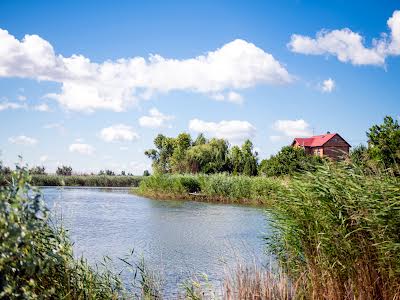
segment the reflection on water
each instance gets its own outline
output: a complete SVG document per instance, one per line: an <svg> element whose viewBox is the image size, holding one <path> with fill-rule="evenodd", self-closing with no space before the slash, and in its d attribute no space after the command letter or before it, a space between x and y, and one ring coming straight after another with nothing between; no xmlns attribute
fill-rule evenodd
<svg viewBox="0 0 400 300"><path fill-rule="evenodd" d="M132 248L144 256L146 263L160 271L165 283L165 290L174 291L184 279L193 274L206 273L212 281L216 282L223 278L225 264L232 265L240 259L252 263L254 259L258 262L267 262L267 258L262 255L264 247L262 238L267 230L266 217L262 209L251 207L212 204L186 201L158 201L132 195L125 189L69 188L44 188L43 193L47 204L57 216L62 216L62 222L69 231L77 257L83 254L92 264L107 255L113 258L126 256Z"/></svg>

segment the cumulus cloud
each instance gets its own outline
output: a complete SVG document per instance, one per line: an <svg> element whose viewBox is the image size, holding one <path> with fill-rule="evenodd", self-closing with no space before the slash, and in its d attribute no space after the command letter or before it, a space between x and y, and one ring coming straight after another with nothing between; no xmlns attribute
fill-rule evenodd
<svg viewBox="0 0 400 300"><path fill-rule="evenodd" d="M43 104L39 104L33 107L34 110L42 112L49 112L51 111L49 106L45 103L41 103Z"/></svg>
<svg viewBox="0 0 400 300"><path fill-rule="evenodd" d="M100 133L100 136L104 141L108 142L121 141L133 141L138 139L139 135L133 130L131 126L126 125L122 124L117 124L109 127L103 128Z"/></svg>
<svg viewBox="0 0 400 300"><path fill-rule="evenodd" d="M39 162L43 162L41 163L48 161L48 159L49 159L47 155L42 155L43 156L40 156L39 160L41 161Z"/></svg>
<svg viewBox="0 0 400 300"><path fill-rule="evenodd" d="M242 142L247 139L253 138L256 132L256 128L250 123L246 121L235 120L215 122L207 122L202 120L196 119L192 119L189 123L189 129L196 132L208 134L215 137L220 138L226 139L235 144Z"/></svg>
<svg viewBox="0 0 400 300"><path fill-rule="evenodd" d="M22 104L11 102L5 101L1 103L0 104L0 111L11 109L15 110L16 109L25 109L28 107L24 104Z"/></svg>
<svg viewBox="0 0 400 300"><path fill-rule="evenodd" d="M335 89L336 85L335 81L333 79L329 78L329 79L324 80L321 85L321 91L325 93L329 93L333 91Z"/></svg>
<svg viewBox="0 0 400 300"><path fill-rule="evenodd" d="M400 55L400 11L394 11L393 15L389 18L387 22L390 32L389 34L383 33L380 39L374 39L371 47L364 46L364 38L358 33L354 32L347 28L334 30L322 30L316 34L316 38L295 34L291 35L291 40L288 44L289 49L294 52L311 55L331 55L336 56L339 61L344 62L349 62L355 65L384 65L386 57L392 55Z"/></svg>
<svg viewBox="0 0 400 300"><path fill-rule="evenodd" d="M155 108L153 108L149 110L149 115L140 117L139 122L140 126L144 127L153 128L158 128L167 126L167 122L175 118L173 117L175 116L165 115L160 112Z"/></svg>
<svg viewBox="0 0 400 300"><path fill-rule="evenodd" d="M310 128L310 126L306 121L302 119L297 119L299 120L278 120L274 123L273 128L274 129L280 133L280 135L270 136L271 141L278 141L283 138L286 137L303 137L312 135Z"/></svg>
<svg viewBox="0 0 400 300"><path fill-rule="evenodd" d="M231 91L225 95L223 93L219 93L213 94L211 96L212 99L219 101L224 101L233 103L238 104L242 104L243 102L243 98L239 93L232 91Z"/></svg>
<svg viewBox="0 0 400 300"><path fill-rule="evenodd" d="M77 153L85 155L90 155L94 153L94 147L88 144L80 143L74 143L69 146L69 151L75 153Z"/></svg>
<svg viewBox="0 0 400 300"><path fill-rule="evenodd" d="M281 63L276 60L273 56L249 42L238 39L224 45L218 49L196 57L187 59L175 59L165 58L159 55L152 55L147 59L142 57L122 58L114 61L108 60L101 63L94 63L88 58L81 55L74 55L67 57L55 53L51 44L37 35L27 35L21 40L17 39L7 31L0 29L0 77L16 77L50 81L61 83L61 92L49 93L47 97L58 101L61 105L70 110L92 111L98 109L107 109L117 111L121 111L143 98L147 99L154 93L166 93L170 91L191 91L210 95L228 90L235 90L247 88L260 84L284 84L292 81L292 77Z"/></svg>
<svg viewBox="0 0 400 300"><path fill-rule="evenodd" d="M37 139L23 135L21 135L19 136L11 137L7 140L11 143L14 144L31 146L37 144Z"/></svg>
<svg viewBox="0 0 400 300"><path fill-rule="evenodd" d="M26 96L22 95L18 95L17 98L19 101L25 101L27 99Z"/></svg>

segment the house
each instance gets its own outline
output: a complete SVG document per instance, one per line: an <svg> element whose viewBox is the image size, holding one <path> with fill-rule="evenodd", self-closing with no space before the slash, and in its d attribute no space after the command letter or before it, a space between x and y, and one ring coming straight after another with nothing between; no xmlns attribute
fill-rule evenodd
<svg viewBox="0 0 400 300"><path fill-rule="evenodd" d="M291 145L294 147L301 147L305 149L306 154L317 155L323 157L327 157L335 160L342 159L348 156L351 145L338 134L334 133L327 132L327 134L313 136L306 138L295 138Z"/></svg>

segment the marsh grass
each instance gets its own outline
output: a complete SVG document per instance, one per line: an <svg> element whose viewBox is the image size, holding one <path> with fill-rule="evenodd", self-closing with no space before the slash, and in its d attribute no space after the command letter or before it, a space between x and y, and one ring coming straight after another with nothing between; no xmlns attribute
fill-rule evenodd
<svg viewBox="0 0 400 300"><path fill-rule="evenodd" d="M73 175L69 176L55 175L32 175L32 179L31 184L37 186L76 186L99 187L137 187L142 179L142 176L118 176L96 175Z"/></svg>
<svg viewBox="0 0 400 300"><path fill-rule="evenodd" d="M93 267L84 259L74 259L72 245L65 230L59 226L55 226L49 219L49 212L45 206L40 191L30 185L31 177L26 169L17 167L8 181L8 185L0 186L0 298L5 299L125 299L142 298L153 299L159 294L144 263L127 265L135 274L135 278L138 285L134 285L139 293L125 285L119 274L110 267L111 261L106 257L101 263Z"/></svg>
<svg viewBox="0 0 400 300"><path fill-rule="evenodd" d="M278 190L285 184L285 180L280 178L255 177L243 176L233 176L226 174L216 174L210 175L198 174L199 175L186 174L182 175L176 174L170 175L153 175L145 178L141 181L138 189L133 190L134 193L144 196L163 199L186 199L215 202L230 203L255 204L269 204L273 201Z"/></svg>
<svg viewBox="0 0 400 300"><path fill-rule="evenodd" d="M273 207L269 209L275 230L275 234L267 240L270 249L279 259L286 273L293 279L305 276L307 280L302 292L310 299L400 299L400 180L389 173L379 172L372 176L364 174L362 170L350 165L329 163L322 166L315 172L295 176L284 189L279 192Z"/></svg>

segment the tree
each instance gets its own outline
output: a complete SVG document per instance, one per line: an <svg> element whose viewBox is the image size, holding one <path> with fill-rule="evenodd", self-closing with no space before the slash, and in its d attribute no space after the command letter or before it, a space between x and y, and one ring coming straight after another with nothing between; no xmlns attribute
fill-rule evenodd
<svg viewBox="0 0 400 300"><path fill-rule="evenodd" d="M258 158L257 157L257 152L253 153L253 145L251 141L250 140L246 140L242 146L241 152L242 154L242 163L243 167L242 174L250 176L254 176L257 175L257 162Z"/></svg>
<svg viewBox="0 0 400 300"><path fill-rule="evenodd" d="M400 161L400 126L397 120L395 120L389 116L385 116L383 124L379 125L373 125L367 133L368 141L368 153L371 159L383 164L387 167L396 169L398 172Z"/></svg>
<svg viewBox="0 0 400 300"><path fill-rule="evenodd" d="M229 155L232 172L232 174L237 175L242 173L243 171L243 157L241 149L237 146L236 145L232 147Z"/></svg>
<svg viewBox="0 0 400 300"><path fill-rule="evenodd" d="M303 148L289 146L285 146L275 155L271 156L270 159L266 159L261 162L259 168L259 173L268 176L272 176L289 175L293 174L297 172L306 171L314 171L317 165L322 163L323 159L319 156L309 155L306 154Z"/></svg>
<svg viewBox="0 0 400 300"><path fill-rule="evenodd" d="M150 176L150 172L148 170L144 170L143 175L143 176L148 177L146 176Z"/></svg>
<svg viewBox="0 0 400 300"><path fill-rule="evenodd" d="M67 166L63 165L64 166L59 166L56 171L57 176L58 175L67 176L71 176L72 174L72 168L71 166Z"/></svg>
<svg viewBox="0 0 400 300"><path fill-rule="evenodd" d="M44 166L34 166L36 167L32 167L29 171L30 174L41 175L46 175L45 168Z"/></svg>

